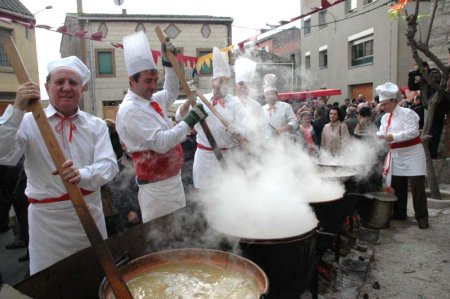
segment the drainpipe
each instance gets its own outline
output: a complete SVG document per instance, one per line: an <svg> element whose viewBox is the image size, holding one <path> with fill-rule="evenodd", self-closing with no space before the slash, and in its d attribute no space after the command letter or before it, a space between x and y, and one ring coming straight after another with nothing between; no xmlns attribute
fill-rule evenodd
<svg viewBox="0 0 450 299"><path fill-rule="evenodd" d="M97 114L96 99L96 70L94 66L94 58L93 47L93 43L92 39L89 39L89 63L91 74L91 87L90 92L92 104L92 114L98 116ZM91 26L88 19L87 23L89 30L89 32L93 32Z"/></svg>

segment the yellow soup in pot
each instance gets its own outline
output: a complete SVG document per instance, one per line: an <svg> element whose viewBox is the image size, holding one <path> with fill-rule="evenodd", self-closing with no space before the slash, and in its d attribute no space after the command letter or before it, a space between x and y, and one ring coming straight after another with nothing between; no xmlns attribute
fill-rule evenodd
<svg viewBox="0 0 450 299"><path fill-rule="evenodd" d="M127 282L128 288L135 299L148 299L152 298L159 299L169 298L178 299L195 299L199 298L210 299L250 299L259 298L257 285L254 279L236 269L217 266L216 265L191 263L167 263L159 266Z"/></svg>

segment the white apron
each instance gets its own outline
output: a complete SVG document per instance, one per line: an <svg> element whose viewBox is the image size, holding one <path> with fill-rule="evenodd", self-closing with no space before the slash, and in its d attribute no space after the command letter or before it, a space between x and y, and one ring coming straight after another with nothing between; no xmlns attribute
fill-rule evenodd
<svg viewBox="0 0 450 299"><path fill-rule="evenodd" d="M147 222L154 219L171 213L186 206L185 195L181 178L181 171L177 175L165 180L149 184L139 185L138 199L141 210L143 223Z"/></svg>
<svg viewBox="0 0 450 299"><path fill-rule="evenodd" d="M88 238L76 213L70 200L60 202L36 204L30 204L28 209L29 233L30 276L79 251L83 249L91 246ZM97 193L98 191L84 197L88 204L89 210L103 238L107 237L106 227L100 197Z"/></svg>
<svg viewBox="0 0 450 299"><path fill-rule="evenodd" d="M195 188L200 189L206 189L211 188L212 184L216 181L216 178L221 176L222 167L219 163L213 151L197 148L194 159L193 170L193 181ZM239 148L236 147L232 149L222 150L221 152L224 158L225 162L227 162L227 157L235 150Z"/></svg>

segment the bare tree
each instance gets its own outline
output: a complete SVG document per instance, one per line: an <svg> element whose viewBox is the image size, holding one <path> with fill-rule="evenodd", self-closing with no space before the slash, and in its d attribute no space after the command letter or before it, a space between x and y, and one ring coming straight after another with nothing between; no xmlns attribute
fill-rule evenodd
<svg viewBox="0 0 450 299"><path fill-rule="evenodd" d="M419 68L421 75L428 84L436 91L432 97L427 99L423 98L424 103L427 108L425 115L425 120L423 130L421 136L426 155L427 171L428 184L431 192L431 197L439 199L441 198L439 187L436 177L430 153L428 145L430 138L430 131L435 115L436 107L443 101L449 99L447 88L447 83L449 76L450 67L445 65L434 53L430 51L429 42L435 17L435 13L440 3L443 5L445 0L433 0L427 34L422 42L420 35L417 38L418 26L417 20L419 15L420 0L415 0L415 9L414 14L406 17L407 27L408 25L406 36L412 51L413 56ZM424 70L423 63L420 53L435 64L442 74L442 79L440 83L434 82L428 72Z"/></svg>

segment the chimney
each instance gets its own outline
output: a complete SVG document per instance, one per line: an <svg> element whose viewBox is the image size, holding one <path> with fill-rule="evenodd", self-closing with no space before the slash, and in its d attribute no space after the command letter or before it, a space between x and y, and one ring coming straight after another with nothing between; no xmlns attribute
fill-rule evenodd
<svg viewBox="0 0 450 299"><path fill-rule="evenodd" d="M122 9L122 15L127 15L127 13L126 9Z"/></svg>
<svg viewBox="0 0 450 299"><path fill-rule="evenodd" d="M83 12L82 0L77 0L77 14L82 14Z"/></svg>

